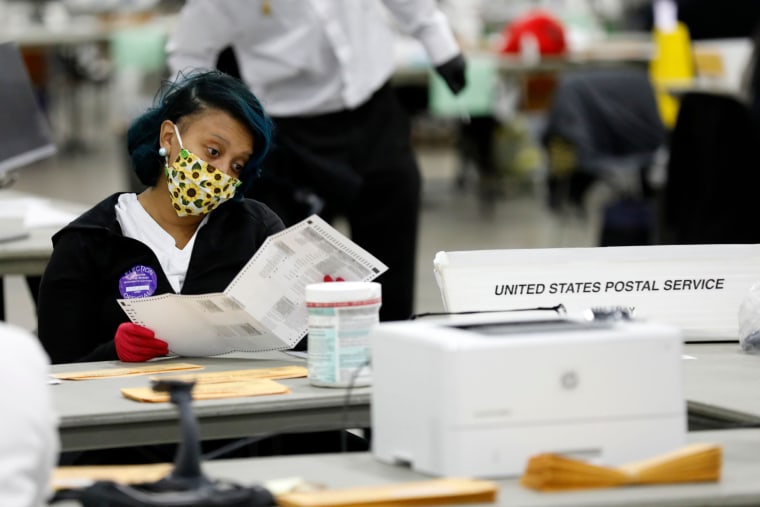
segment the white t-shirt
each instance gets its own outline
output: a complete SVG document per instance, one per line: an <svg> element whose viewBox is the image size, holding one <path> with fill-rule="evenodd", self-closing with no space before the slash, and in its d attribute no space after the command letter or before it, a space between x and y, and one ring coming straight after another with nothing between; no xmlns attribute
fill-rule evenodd
<svg viewBox="0 0 760 507"><path fill-rule="evenodd" d="M53 406L51 390L57 388L48 383L49 360L38 339L26 330L0 321L0 341L3 345L3 352L0 356L0 404L3 408L3 414L0 418L0 506L37 507L45 504L50 492L49 485L52 471L57 464L60 445L57 428L58 418Z"/></svg>
<svg viewBox="0 0 760 507"><path fill-rule="evenodd" d="M200 229L207 221L208 216L204 217L189 242L181 249L177 248L173 237L160 226L145 210L137 199L137 195L133 193L125 193L120 195L115 207L116 215L124 236L138 240L150 247L157 257L162 269L175 292L180 293L186 276L195 240Z"/></svg>

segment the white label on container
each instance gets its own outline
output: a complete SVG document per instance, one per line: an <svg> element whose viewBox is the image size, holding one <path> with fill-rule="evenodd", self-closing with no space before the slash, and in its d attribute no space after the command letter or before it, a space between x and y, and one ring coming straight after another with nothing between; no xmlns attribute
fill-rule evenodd
<svg viewBox="0 0 760 507"><path fill-rule="evenodd" d="M378 305L329 307L327 306L309 307L308 373L311 382L320 385L333 385L343 387L368 385L371 379L371 374L369 366L370 351L368 334L378 322Z"/></svg>

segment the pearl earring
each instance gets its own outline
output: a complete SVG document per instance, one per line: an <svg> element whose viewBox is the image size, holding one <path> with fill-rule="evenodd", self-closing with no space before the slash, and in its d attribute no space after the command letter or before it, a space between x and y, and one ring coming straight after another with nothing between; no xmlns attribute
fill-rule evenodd
<svg viewBox="0 0 760 507"><path fill-rule="evenodd" d="M158 151L159 155L163 157L166 157L168 153L166 148L162 146Z"/></svg>

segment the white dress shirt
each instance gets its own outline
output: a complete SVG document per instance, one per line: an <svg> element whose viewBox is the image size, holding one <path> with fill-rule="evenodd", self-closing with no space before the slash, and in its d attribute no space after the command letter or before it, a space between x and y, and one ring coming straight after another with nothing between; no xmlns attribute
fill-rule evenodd
<svg viewBox="0 0 760 507"><path fill-rule="evenodd" d="M181 291L187 272L195 241L199 230L208 221L208 214L203 218L189 242L181 249L176 247L175 239L158 224L144 209L134 193L125 193L120 195L115 209L117 220L122 230L123 235L140 241L150 247L156 256L169 282L176 293Z"/></svg>
<svg viewBox="0 0 760 507"><path fill-rule="evenodd" d="M46 504L45 500L50 492L49 485L52 471L57 463L59 449L58 418L53 405L51 390L57 388L48 383L49 360L38 339L26 330L0 321L0 340L3 345L3 352L0 356L0 404L3 408L3 414L0 418L0 505L18 507L39 507Z"/></svg>
<svg viewBox="0 0 760 507"><path fill-rule="evenodd" d="M200 68L213 68L219 51L226 46L234 47L242 77L262 102L268 113L277 116L309 115L355 108L363 103L391 77L395 65L393 51L395 35L388 23L382 4L389 10L400 29L417 39L424 47L433 66L442 63L457 55L459 49L445 15L438 9L436 0L383 0L381 5L380 0L188 0L180 13L166 47L172 73Z"/></svg>

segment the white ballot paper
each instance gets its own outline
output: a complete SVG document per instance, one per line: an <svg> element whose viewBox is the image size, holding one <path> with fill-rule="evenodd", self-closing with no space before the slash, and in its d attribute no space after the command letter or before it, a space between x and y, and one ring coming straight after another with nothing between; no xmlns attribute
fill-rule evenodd
<svg viewBox="0 0 760 507"><path fill-rule="evenodd" d="M119 299L119 303L132 322L150 328L157 337L167 342L171 352L182 356L202 356L217 355L235 351L256 352L292 348L307 332L308 314L305 302L305 288L308 284L322 282L325 275L342 278L348 281L371 281L388 269L383 263L336 230L315 214L308 218L268 238L222 293L195 295L166 294L143 298Z"/></svg>

